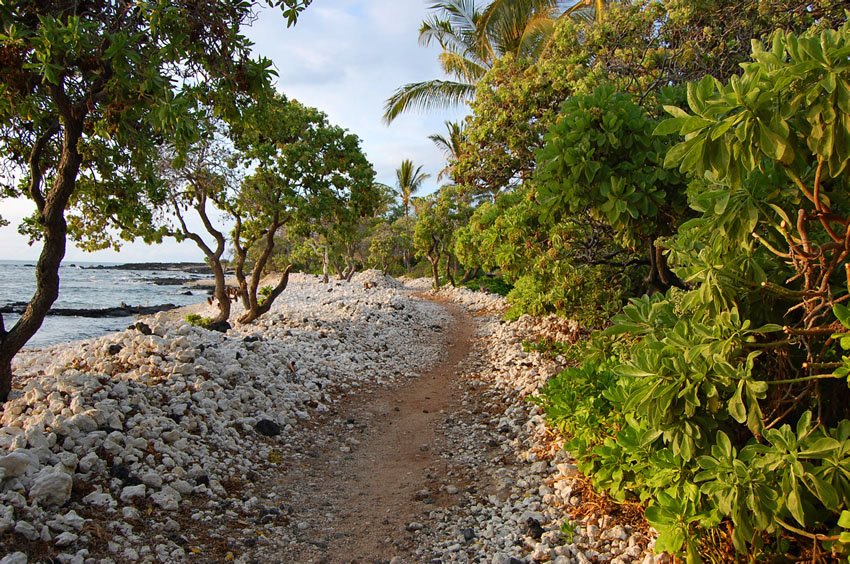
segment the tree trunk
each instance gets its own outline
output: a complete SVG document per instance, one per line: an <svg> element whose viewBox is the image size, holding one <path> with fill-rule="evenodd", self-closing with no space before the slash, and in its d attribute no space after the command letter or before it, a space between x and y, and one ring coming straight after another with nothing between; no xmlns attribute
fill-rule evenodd
<svg viewBox="0 0 850 564"><path fill-rule="evenodd" d="M345 276L345 280L346 282L350 282L354 275L357 271L357 265L352 263L349 267L347 272Z"/></svg>
<svg viewBox="0 0 850 564"><path fill-rule="evenodd" d="M475 268L466 270L466 271L460 282L461 286L465 284L471 280L477 277L480 270L480 266Z"/></svg>
<svg viewBox="0 0 850 564"><path fill-rule="evenodd" d="M452 287L456 287L455 276L456 271L455 266L456 266L452 254L447 254L446 267L446 276L450 283Z"/></svg>
<svg viewBox="0 0 850 564"><path fill-rule="evenodd" d="M327 246L324 246L322 253L322 265L323 269L322 284L329 284L329 273L330 265L329 254Z"/></svg>
<svg viewBox="0 0 850 564"><path fill-rule="evenodd" d="M65 253L67 234L67 224L64 213L74 189L81 162L77 144L82 134L82 119L77 120L65 119L62 148L53 184L39 207L40 217L43 227L43 246L36 268L36 290L20 319L10 330L0 332L0 402L5 402L11 389L12 371L12 359L38 330L49 310L58 297L60 283L59 268Z"/></svg>
<svg viewBox="0 0 850 564"><path fill-rule="evenodd" d="M248 306L245 313L238 319L238 323L250 323L269 311L274 301L287 286L290 272L292 265L287 266L278 285L273 289L271 294L260 304L257 298L257 291L263 272L275 246L274 239L275 232L283 225L277 214L265 234L265 246L256 261L252 270L250 282L247 286L247 294ZM244 280L244 273L242 268L238 268L236 272L241 272Z"/></svg>
<svg viewBox="0 0 850 564"><path fill-rule="evenodd" d="M440 290L439 271L439 264L440 256L436 254L436 258L432 258L429 254L428 259L431 264L432 268L432 275L434 279L434 290Z"/></svg>
<svg viewBox="0 0 850 564"><path fill-rule="evenodd" d="M251 306L249 298L249 293L247 281L244 272L244 268L247 257L247 252L254 240L248 242L243 246L241 239L242 233L242 219L238 212L235 208L230 208L231 214L235 217L236 223L232 236L232 241L234 246L235 262L234 267L235 275L239 289L239 296L244 309L249 310Z"/></svg>
<svg viewBox="0 0 850 564"><path fill-rule="evenodd" d="M274 301L287 287L292 265L288 265L284 271L278 284L267 298L262 304L258 304L255 299L253 307L244 313L238 320L240 324L246 324L255 320L269 311Z"/></svg>
<svg viewBox="0 0 850 564"><path fill-rule="evenodd" d="M683 281L674 274L668 267L666 257L663 253L663 248L657 245L653 242L649 242L649 248L650 270L646 277L647 289L647 293L651 295L658 292L665 292L670 288L674 286L681 288L685 288Z"/></svg>
<svg viewBox="0 0 850 564"><path fill-rule="evenodd" d="M231 303L227 291L225 274L219 258L214 256L209 257L210 266L214 275L215 284L214 295L218 303L219 312L213 321L219 323L227 321L230 315L231 307Z"/></svg>

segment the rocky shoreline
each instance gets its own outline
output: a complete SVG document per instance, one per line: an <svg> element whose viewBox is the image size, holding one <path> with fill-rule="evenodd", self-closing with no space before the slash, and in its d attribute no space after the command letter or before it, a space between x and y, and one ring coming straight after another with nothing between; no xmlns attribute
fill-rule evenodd
<svg viewBox="0 0 850 564"><path fill-rule="evenodd" d="M413 295L427 289L428 281L400 283L371 270L345 282L321 285L315 277L295 275L273 311L256 325L235 328L222 335L191 326L169 313L146 319L149 335L133 329L92 340L22 353L16 361L17 382L0 418L0 549L3 564L28 561L93 562L265 561L264 555L281 561L301 531L289 493L266 488L282 470L309 451L306 446L322 431L312 423L331 418L344 398L409 379L440 360L439 335L451 321L444 308ZM451 289L443 295L476 312L479 340L474 358L462 367L463 411L441 423L446 438L440 452L453 461L451 481L479 484L471 489L448 483L458 503L434 510L423 524L412 523L408 532L415 541L416 560L496 562L650 562L651 533L601 511L582 511L583 490L570 460L552 440L534 406L523 399L557 369L556 363L521 351L521 340L536 331L570 331L554 321L504 323L494 314L504 305L500 297ZM342 446L355 450L355 440Z"/></svg>
<svg viewBox="0 0 850 564"><path fill-rule="evenodd" d="M173 310L180 307L174 304L169 303L150 306L135 305L137 306L122 304L116 307L102 308L51 308L46 315L51 316L85 317L90 318L130 317L137 315L150 315L165 311ZM0 307L0 314L23 314L28 304L24 302L14 302Z"/></svg>
<svg viewBox="0 0 850 564"><path fill-rule="evenodd" d="M102 265L80 266L83 270L123 270L146 271L168 271L207 275L212 274L212 271L206 263L174 262L147 262L143 263L129 263L110 265Z"/></svg>

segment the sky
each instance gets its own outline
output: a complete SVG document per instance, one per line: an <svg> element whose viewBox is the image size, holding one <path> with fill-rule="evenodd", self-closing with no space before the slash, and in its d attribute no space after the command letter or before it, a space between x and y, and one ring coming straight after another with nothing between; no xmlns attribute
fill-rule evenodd
<svg viewBox="0 0 850 564"><path fill-rule="evenodd" d="M402 84L443 77L437 60L438 46L424 47L418 45L418 29L427 12L428 0L314 0L291 29L277 11L265 10L246 32L255 44L255 52L271 59L279 76L276 80L278 89L289 97L324 111L332 124L342 126L361 138L364 151L376 169L376 180L394 187L396 169L404 158L411 159L431 176L423 188L423 194L436 190L436 175L445 165L443 155L426 136L445 132L444 120L458 120L464 115L465 109L403 114L387 127L382 121L384 101ZM171 240L151 247L140 242L124 245L120 251L83 252L69 243L64 261L142 262L147 261L203 261L203 255L192 242L177 243ZM28 200L0 200L0 215L12 222L9 227L0 227L0 260L36 260L40 246L28 246L26 239L17 233L16 226L34 208Z"/></svg>

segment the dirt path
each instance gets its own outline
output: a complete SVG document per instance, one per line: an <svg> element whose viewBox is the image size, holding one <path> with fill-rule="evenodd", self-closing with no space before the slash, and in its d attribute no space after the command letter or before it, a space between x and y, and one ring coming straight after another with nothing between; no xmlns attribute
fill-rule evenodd
<svg viewBox="0 0 850 564"><path fill-rule="evenodd" d="M394 561L412 562L415 539L430 509L448 506L456 500L456 490L442 483L449 471L445 459L439 456L438 424L459 405L461 395L454 391L458 367L470 351L474 332L474 321L460 306L443 303L454 319L444 338L447 357L425 374L397 386L354 397L340 406L334 420L317 429L316 441L281 479L275 488L287 493L291 521L296 525L298 540L271 557L290 562L341 562L364 563Z"/></svg>

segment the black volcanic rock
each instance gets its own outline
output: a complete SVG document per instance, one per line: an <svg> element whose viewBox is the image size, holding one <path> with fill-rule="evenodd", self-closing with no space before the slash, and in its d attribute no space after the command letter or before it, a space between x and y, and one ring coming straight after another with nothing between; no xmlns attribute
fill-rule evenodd
<svg viewBox="0 0 850 564"><path fill-rule="evenodd" d="M279 425L273 421L266 419L260 419L255 425L255 429L259 434L270 437L277 436L281 434L281 429Z"/></svg>
<svg viewBox="0 0 850 564"><path fill-rule="evenodd" d="M126 317L137 315L149 315L177 308L179 306L170 303L151 306L135 306L124 304L116 307L104 308L51 308L46 315L50 316L69 316L95 318ZM28 305L24 302L13 302L0 307L0 313L5 314L22 314Z"/></svg>
<svg viewBox="0 0 850 564"><path fill-rule="evenodd" d="M209 266L205 263L185 263L181 262L175 263L166 263L152 262L150 263L130 263L115 265L99 265L82 267L83 269L100 270L126 270L149 271L172 271L199 274L211 274L212 272Z"/></svg>

